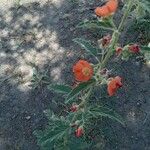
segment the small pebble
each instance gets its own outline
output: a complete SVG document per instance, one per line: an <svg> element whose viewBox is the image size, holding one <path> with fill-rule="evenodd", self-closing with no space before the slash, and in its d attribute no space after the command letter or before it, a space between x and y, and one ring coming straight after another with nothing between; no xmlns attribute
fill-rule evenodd
<svg viewBox="0 0 150 150"><path fill-rule="evenodd" d="M142 104L139 102L137 102L137 106L141 106Z"/></svg>
<svg viewBox="0 0 150 150"><path fill-rule="evenodd" d="M27 119L28 120L32 117L30 116L24 117Z"/></svg>

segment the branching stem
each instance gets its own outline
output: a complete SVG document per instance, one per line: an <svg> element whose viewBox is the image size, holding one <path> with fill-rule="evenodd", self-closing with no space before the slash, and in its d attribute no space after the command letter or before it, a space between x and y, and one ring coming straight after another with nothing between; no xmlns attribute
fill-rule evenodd
<svg viewBox="0 0 150 150"><path fill-rule="evenodd" d="M133 0L129 0L127 5L127 9L126 9L120 24L117 30L115 31L114 32L112 36L112 41L108 49L108 51L105 57L100 66L100 69L105 67L107 64L110 58L113 54L113 49L116 45L119 39L120 33L122 30L124 26L124 24L131 10L133 2Z"/></svg>
<svg viewBox="0 0 150 150"><path fill-rule="evenodd" d="M119 26L118 29L117 29L113 32L112 39L110 46L108 48L107 54L106 54L101 63L98 64L98 68L97 73L101 70L100 69L104 68L107 64L111 56L112 56L114 52L113 48L114 49L119 39L120 33L123 30L124 24L131 10L133 2L133 0L129 0L127 6L127 7L124 14ZM86 107L85 102L86 104L91 94L93 86L92 87L91 86L89 90L88 88L88 92L87 92L79 105L79 109L83 107ZM76 112L72 119L71 123L75 123L74 122L76 119L78 115L78 112ZM116 29L115 25L114 26Z"/></svg>

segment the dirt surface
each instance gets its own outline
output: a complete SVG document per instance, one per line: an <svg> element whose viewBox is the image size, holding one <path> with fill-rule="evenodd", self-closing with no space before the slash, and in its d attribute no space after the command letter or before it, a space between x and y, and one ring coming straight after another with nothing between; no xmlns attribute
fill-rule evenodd
<svg viewBox="0 0 150 150"><path fill-rule="evenodd" d="M78 37L83 37L96 43L98 38L99 40L105 32L92 30L86 30L76 29L76 25L82 20L90 19L95 17L93 14L93 8L100 4L98 1L93 2L92 0L87 1L81 0L78 2L74 0L65 1L61 0L53 1L42 2L41 4L37 2L21 5L20 7L13 6L2 11L0 15L0 150L38 150L40 149L36 143L36 139L33 135L33 130L44 128L47 121L44 114L44 110L48 108L52 109L56 112L59 108L59 103L63 102L60 96L49 91L44 84L39 83L37 89L32 89L30 86L33 73L36 67L41 74L46 73L49 78L50 83L56 82L72 84L73 80L71 72L71 68L74 62L81 58L88 58L79 47L72 42L72 39ZM134 59L129 61L129 62L117 61L113 58L112 62L114 65L112 69L114 75L119 75L123 77L124 81L124 87L118 92L118 96L113 101L117 110L126 119L126 128L116 123L113 127L117 136L117 144L111 143L105 145L104 150L111 150L115 149L120 150L150 150L150 100L150 68ZM124 35L120 38L122 43L129 40L126 34L127 28L125 28ZM135 41L137 33L131 35L127 34L134 43ZM118 21L121 15L120 11L117 17ZM89 60L93 61L90 57Z"/></svg>

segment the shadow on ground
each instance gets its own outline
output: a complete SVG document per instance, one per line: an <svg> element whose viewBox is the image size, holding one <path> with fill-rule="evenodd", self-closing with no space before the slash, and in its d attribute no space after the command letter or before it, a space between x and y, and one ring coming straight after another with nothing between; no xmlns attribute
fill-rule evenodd
<svg viewBox="0 0 150 150"><path fill-rule="evenodd" d="M38 150L39 148L36 144L35 138L32 134L33 131L38 128L42 128L46 123L46 119L43 112L45 109L50 108L57 111L59 104L62 100L51 92L47 90L44 85L40 86L35 90L30 89L30 86L34 68L45 74L46 70L49 77L50 83L57 82L62 83L66 81L70 84L72 84L71 68L73 63L78 59L83 57L81 49L75 52L73 45L72 38L79 34L75 32L75 27L81 18L82 17L88 15L79 16L76 3L60 1L48 2L44 4L36 3L26 4L26 6L12 7L8 10L0 14L0 86L0 149L5 150ZM80 17L74 20L75 15ZM60 102L58 103L54 102L54 99Z"/></svg>
<svg viewBox="0 0 150 150"><path fill-rule="evenodd" d="M33 68L37 68L40 72L45 73L46 70L51 84L55 82L72 84L73 81L71 71L72 64L77 60L84 57L83 55L83 51L73 44L72 39L76 37L84 37L93 41L102 36L101 32L79 30L81 29L76 30L76 26L81 20L93 18L92 11L94 7L94 2L90 3L83 1L79 4L68 1L68 2L62 0L58 3L48 2L44 4L35 3L27 4L26 6L12 7L7 11L0 14L0 94L0 149L5 150L40 150L36 143L36 140L32 133L36 129L43 129L47 122L43 112L45 109L50 108L56 111L59 109L59 103L63 102L60 97L49 91L47 89L45 85L40 85L36 90L30 89L31 80L33 72ZM150 144L148 140L150 137L149 124L150 122L149 117L150 111L149 113L150 104L148 100L150 96L149 87L150 76L148 68L141 66L135 61L127 64L121 62L116 65L116 67L122 66L122 69L115 73L122 75L125 79L125 86L117 98L116 105L127 121L127 128L123 128L118 125L117 129L120 129L119 133L116 131L119 137L123 137L123 139L119 138L119 142L118 149L133 150L143 149L148 150Z"/></svg>

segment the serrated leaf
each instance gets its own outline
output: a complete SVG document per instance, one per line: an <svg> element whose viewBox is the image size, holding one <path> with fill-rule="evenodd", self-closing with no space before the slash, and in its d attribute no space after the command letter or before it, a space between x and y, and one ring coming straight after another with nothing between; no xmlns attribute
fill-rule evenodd
<svg viewBox="0 0 150 150"><path fill-rule="evenodd" d="M136 18L136 19L143 18L144 15L145 17L146 11L140 6L142 5L138 5L135 10L134 16L135 14Z"/></svg>
<svg viewBox="0 0 150 150"><path fill-rule="evenodd" d="M81 83L69 93L67 99L65 101L65 103L71 102L69 101L71 100L76 96L81 93L81 91L85 90L96 82L95 81L94 79L89 80L91 81Z"/></svg>
<svg viewBox="0 0 150 150"><path fill-rule="evenodd" d="M150 62L150 53L145 53L144 55L147 62Z"/></svg>
<svg viewBox="0 0 150 150"><path fill-rule="evenodd" d="M46 116L49 120L52 120L52 118L58 119L56 118L58 117L55 117L54 112L49 109L43 111ZM53 116L54 116L54 117L53 117Z"/></svg>
<svg viewBox="0 0 150 150"><path fill-rule="evenodd" d="M142 51L145 52L150 52L150 47L146 46L141 46Z"/></svg>
<svg viewBox="0 0 150 150"><path fill-rule="evenodd" d="M48 126L47 127L44 131L38 131L34 132L34 134L37 138L38 139L38 143L43 149L48 146L54 147L55 143L56 145L63 142L64 141L64 137L67 133L68 135L68 131L70 127L70 121L68 124L64 119L60 118L56 117L58 116L54 116L54 114L51 111L47 113L51 113L49 115L50 118L55 118L54 119L50 119L49 122Z"/></svg>
<svg viewBox="0 0 150 150"><path fill-rule="evenodd" d="M115 120L120 123L124 125L124 121L121 116L114 111L108 108L104 107L95 107L97 106L90 108L89 113L90 114L94 117L96 117L97 119L98 116L107 117L111 119Z"/></svg>
<svg viewBox="0 0 150 150"><path fill-rule="evenodd" d="M48 89L53 90L56 92L61 93L69 93L72 89L70 86L66 85L58 84L54 84L56 85L48 85Z"/></svg>
<svg viewBox="0 0 150 150"><path fill-rule="evenodd" d="M92 143L88 143L84 138L76 138L75 136L71 136L68 143L70 150L85 150L89 148L91 144Z"/></svg>
<svg viewBox="0 0 150 150"><path fill-rule="evenodd" d="M149 13L150 13L150 2L149 2L145 0L141 1L143 2L139 2L139 5L145 10Z"/></svg>
<svg viewBox="0 0 150 150"><path fill-rule="evenodd" d="M54 136L50 137L42 143L43 146L48 143L52 143L53 141L63 139L64 135L66 134L66 130L59 130L61 131L58 130ZM57 132L58 132L58 133L57 134Z"/></svg>
<svg viewBox="0 0 150 150"><path fill-rule="evenodd" d="M74 42L78 44L89 53L94 56L97 56L97 48L96 48L88 41L84 39L80 38L77 38L73 39Z"/></svg>
<svg viewBox="0 0 150 150"><path fill-rule="evenodd" d="M107 20L94 20L90 21L84 21L78 24L77 27L80 28L94 28L98 29L103 28L104 29L108 29L112 30L113 26L111 22Z"/></svg>

